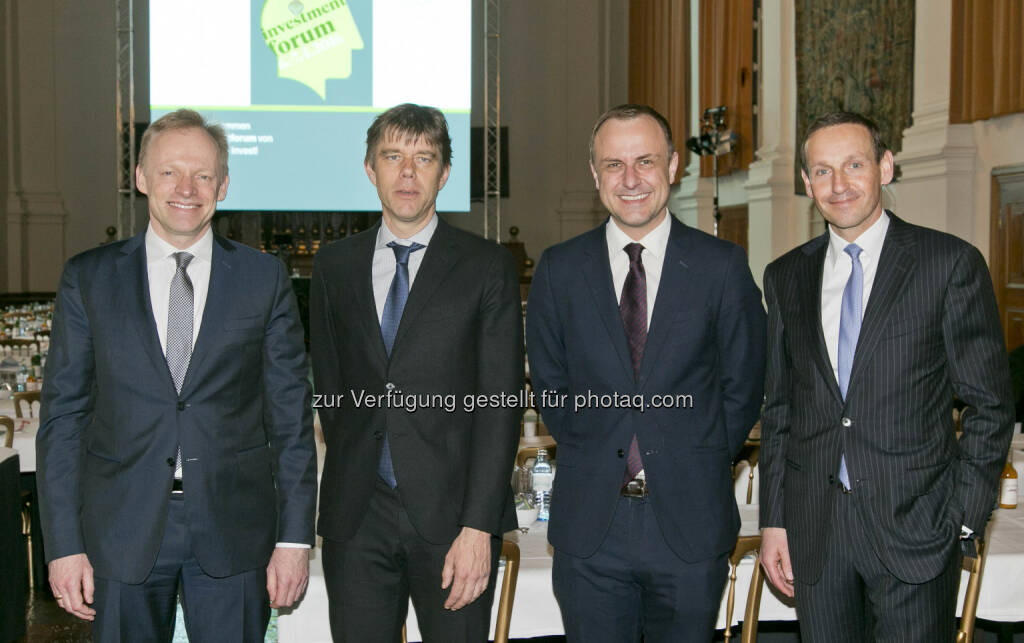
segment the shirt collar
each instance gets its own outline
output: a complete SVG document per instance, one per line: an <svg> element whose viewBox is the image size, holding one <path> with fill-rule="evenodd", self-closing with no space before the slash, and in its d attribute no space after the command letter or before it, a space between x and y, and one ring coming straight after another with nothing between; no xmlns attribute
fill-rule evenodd
<svg viewBox="0 0 1024 643"><path fill-rule="evenodd" d="M832 267L844 253L844 249L851 243L856 243L862 250L861 258L879 258L890 221L888 212L883 210L882 214L876 222L852 242L847 241L841 237L833 230L831 224L827 227L829 235L829 242L828 257Z"/></svg>
<svg viewBox="0 0 1024 643"><path fill-rule="evenodd" d="M197 259L212 263L212 257L213 239L212 226L208 228L203 236L188 248L181 250L172 245L157 235L151 223L147 227L145 239L147 262L151 264L164 259L171 258L173 254L182 251L190 253Z"/></svg>
<svg viewBox="0 0 1024 643"><path fill-rule="evenodd" d="M435 213L427 224L419 231L406 240L398 237L392 232L383 219L379 228L377 238L375 249L387 248L387 244L394 241L402 245L409 245L414 242L427 247L438 225L438 215Z"/></svg>
<svg viewBox="0 0 1024 643"><path fill-rule="evenodd" d="M645 250L650 252L655 256L664 258L671 230L671 219L673 215L666 211L666 215L658 226L636 242L644 246ZM624 247L635 241L620 229L610 216L606 224L606 239L610 255L620 252L624 252Z"/></svg>

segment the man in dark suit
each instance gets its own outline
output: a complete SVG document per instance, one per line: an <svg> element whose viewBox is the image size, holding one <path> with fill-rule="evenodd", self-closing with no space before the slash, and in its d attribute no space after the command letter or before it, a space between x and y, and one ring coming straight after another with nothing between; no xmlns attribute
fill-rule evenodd
<svg viewBox="0 0 1024 643"><path fill-rule="evenodd" d="M51 587L62 608L91 621L96 641L171 641L179 588L189 635L195 640L263 641L271 606L289 606L305 588L315 509L316 471L306 359L296 302L283 265L276 259L213 234L210 220L227 190L227 143L223 130L189 110L177 110L152 123L143 137L135 181L148 198L149 227L137 237L84 252L68 261L58 291L37 442L40 503Z"/></svg>
<svg viewBox="0 0 1024 643"><path fill-rule="evenodd" d="M404 103L379 115L368 130L365 169L382 202L382 224L321 249L315 260L311 296L311 338L316 398L327 448L322 484L318 533L323 536L323 560L333 640L357 643L398 641L411 596L424 641L452 643L486 641L502 533L516 526L510 481L522 410L516 402L478 404L477 395L514 396L523 386L522 317L518 281L510 254L500 246L447 225L435 213L436 194L444 185L450 169L451 145L444 116L436 109Z"/></svg>
<svg viewBox="0 0 1024 643"><path fill-rule="evenodd" d="M881 188L893 178L893 160L873 122L857 114L838 112L820 117L809 129L801 151L805 187L829 225L827 233L787 253L767 267L764 280L769 313L769 359L766 402L762 418L761 487L762 564L775 587L795 598L803 641L951 641L953 633L961 547L957 540L982 535L994 501L1013 426L1007 359L990 278L982 256L974 247L951 235L909 224L881 207ZM960 440L954 435L952 408L954 394L967 405Z"/></svg>
<svg viewBox="0 0 1024 643"><path fill-rule="evenodd" d="M612 216L603 226L544 251L531 285L527 317L527 344L534 387L542 399L542 418L559 444L548 537L555 549L553 582L569 641L588 642L675 641L707 641L712 637L727 573L727 560L740 528L729 465L755 423L761 402L765 348L765 314L743 250L684 225L667 212L669 185L678 163L667 121L648 106L624 105L609 110L597 121L591 141L591 169L602 201Z"/></svg>

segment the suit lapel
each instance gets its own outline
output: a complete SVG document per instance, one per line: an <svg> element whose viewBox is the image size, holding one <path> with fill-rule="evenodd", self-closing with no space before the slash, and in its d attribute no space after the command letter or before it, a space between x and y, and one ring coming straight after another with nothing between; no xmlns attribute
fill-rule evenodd
<svg viewBox="0 0 1024 643"><path fill-rule="evenodd" d="M157 373L161 373L166 379L167 385L173 389L173 381L160 342L152 307L148 276L148 271L144 231L127 242L121 250L122 254L117 261L117 270L119 277L119 283L125 285L117 290L114 310L123 315L128 322L125 326L134 332Z"/></svg>
<svg viewBox="0 0 1024 643"><path fill-rule="evenodd" d="M182 386L183 394L193 379L192 374L197 372L205 358L215 346L228 312L233 309L232 299L238 292L237 283L233 288L234 275L233 250L226 241L214 234L214 242L212 246L211 265L208 290L199 332L193 348L188 368Z"/></svg>
<svg viewBox="0 0 1024 643"><path fill-rule="evenodd" d="M871 292L865 311L850 377L850 389L856 384L858 374L864 367L864 363L870 359L875 352L883 331L886 327L892 307L904 288L916 262L906 248L913 244L912 228L890 212L890 223L879 259Z"/></svg>
<svg viewBox="0 0 1024 643"><path fill-rule="evenodd" d="M803 246L803 266L799 271L799 277L803 283L797 288L800 298L800 305L804 311L803 318L806 324L805 332L813 347L811 351L817 368L836 399L841 402L842 398L829 356L822 328L821 307L821 294L824 263L828 246L828 232Z"/></svg>
<svg viewBox="0 0 1024 643"><path fill-rule="evenodd" d="M631 381L635 379L629 348L616 297L611 273L605 229L603 225L590 232L585 244L582 272L591 290L591 299L597 308L598 315L605 327L621 365Z"/></svg>
<svg viewBox="0 0 1024 643"><path fill-rule="evenodd" d="M693 302L691 285L700 278L700 267L692 262L688 263L686 259L690 244L686 228L673 215L669 214L671 218L671 230L663 261L662 271L641 367L641 379L646 381L663 352L663 347L669 336L669 330L685 301Z"/></svg>
<svg viewBox="0 0 1024 643"><path fill-rule="evenodd" d="M352 241L356 244L351 257L348 274L355 276L352 287L355 296L354 311L363 327L363 331L373 349L375 356L384 364L388 359L384 344L377 312L373 286L372 268L381 221ZM341 309L337 314L350 314Z"/></svg>
<svg viewBox="0 0 1024 643"><path fill-rule="evenodd" d="M444 280L449 271L453 268L462 256L462 251L448 225L438 217L438 225L426 249L425 254L410 288L409 295L402 316L392 349L392 355L396 352L409 328L415 326L415 319L432 299L434 293ZM378 336L381 336L378 323Z"/></svg>

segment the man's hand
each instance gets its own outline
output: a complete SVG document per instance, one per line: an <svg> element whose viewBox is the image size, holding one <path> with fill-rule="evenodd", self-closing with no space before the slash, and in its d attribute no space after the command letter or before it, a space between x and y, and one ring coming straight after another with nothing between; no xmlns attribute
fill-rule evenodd
<svg viewBox="0 0 1024 643"><path fill-rule="evenodd" d="M82 553L53 559L48 565L50 586L59 606L69 613L79 618L89 621L94 620L96 611L89 606L94 600L94 584L93 569L87 558L86 554Z"/></svg>
<svg viewBox="0 0 1024 643"><path fill-rule="evenodd" d="M267 568L267 587L271 608L284 608L292 606L302 595L306 588L309 574L309 558L310 548L298 548L276 547Z"/></svg>
<svg viewBox="0 0 1024 643"><path fill-rule="evenodd" d="M770 581L780 592L789 597L794 597L794 581L789 552L786 532L785 528L762 528L761 533L761 564Z"/></svg>
<svg viewBox="0 0 1024 643"><path fill-rule="evenodd" d="M491 534L468 527L464 527L454 541L446 556L442 574L442 589L452 588L444 605L446 609L457 610L474 601L486 590L489 578L491 562Z"/></svg>

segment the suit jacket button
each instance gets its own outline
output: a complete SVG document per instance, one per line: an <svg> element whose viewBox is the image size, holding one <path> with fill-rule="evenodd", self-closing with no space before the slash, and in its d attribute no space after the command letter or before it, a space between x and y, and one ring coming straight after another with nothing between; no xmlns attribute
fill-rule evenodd
<svg viewBox="0 0 1024 643"><path fill-rule="evenodd" d="M387 382L385 386L386 390L390 391L395 390L396 386L393 382Z"/></svg>
<svg viewBox="0 0 1024 643"><path fill-rule="evenodd" d="M617 452L617 456L622 459L625 455L625 453L623 449L619 449Z"/></svg>
<svg viewBox="0 0 1024 643"><path fill-rule="evenodd" d="M174 467L175 465L175 458L171 457L168 457L166 461L169 467Z"/></svg>
<svg viewBox="0 0 1024 643"><path fill-rule="evenodd" d="M185 410L186 406L186 402L180 401L177 404L177 411L181 411Z"/></svg>
<svg viewBox="0 0 1024 643"><path fill-rule="evenodd" d="M835 476L833 475L829 475L828 478L828 484L831 485L835 484Z"/></svg>
<svg viewBox="0 0 1024 643"><path fill-rule="evenodd" d="M853 422L850 418L846 417L845 417L841 419L841 424L844 428L848 428L852 426Z"/></svg>

